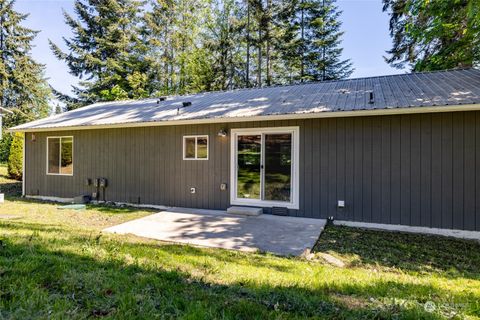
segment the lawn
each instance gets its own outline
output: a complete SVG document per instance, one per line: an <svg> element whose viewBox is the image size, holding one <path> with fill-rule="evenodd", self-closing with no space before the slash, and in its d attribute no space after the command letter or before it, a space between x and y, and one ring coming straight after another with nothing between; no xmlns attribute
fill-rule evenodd
<svg viewBox="0 0 480 320"><path fill-rule="evenodd" d="M216 249L208 249L151 241L132 236L102 234L102 228L148 214L145 210L91 206L86 211L65 211L56 209L59 205L21 199L18 195L20 185L0 176L0 190L8 194L5 203L0 205L0 319L74 319L97 318L144 319L164 318L203 319L222 318L231 319L350 318L403 319L480 318L480 243L437 237L371 231L342 227L328 227L315 247L316 253L310 260L293 257L287 258L261 253L245 253ZM326 257L333 257L345 264L341 267L327 262ZM0 167L0 175L4 175L4 167Z"/></svg>

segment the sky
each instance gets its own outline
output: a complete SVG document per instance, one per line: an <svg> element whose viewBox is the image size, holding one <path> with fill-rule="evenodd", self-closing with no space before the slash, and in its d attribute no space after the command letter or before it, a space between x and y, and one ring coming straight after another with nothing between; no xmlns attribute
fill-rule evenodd
<svg viewBox="0 0 480 320"><path fill-rule="evenodd" d="M406 71L391 68L382 58L391 45L391 39L388 32L388 15L382 12L382 0L338 0L337 4L343 12L341 19L343 23L342 29L345 33L343 37L343 58L352 60L355 70L351 77L362 77L402 73ZM26 26L40 32L34 41L34 46L32 54L36 61L46 65L46 76L50 84L57 90L64 93L70 93L72 85L77 83L78 79L70 75L64 62L57 60L53 55L48 44L49 39L64 49L62 37L71 37L71 32L64 22L62 9L73 15L73 0L17 0L15 7L17 11L30 14L25 22Z"/></svg>

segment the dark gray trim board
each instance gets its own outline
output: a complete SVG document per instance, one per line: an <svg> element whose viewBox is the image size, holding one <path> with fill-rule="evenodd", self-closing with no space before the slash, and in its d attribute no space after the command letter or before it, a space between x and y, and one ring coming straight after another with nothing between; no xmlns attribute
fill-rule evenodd
<svg viewBox="0 0 480 320"><path fill-rule="evenodd" d="M230 190L220 191L220 183L230 183L230 128L280 127L300 126L300 210L288 210L291 216L318 218L333 216L338 220L480 231L480 111L401 115L227 123L50 132L36 132L34 142L31 137L32 133L26 133L25 150L25 194L68 198L92 192L93 188L85 185L85 178L105 177L109 180L105 198L112 201L210 209L225 209L230 206ZM46 176L46 136L70 135L74 137L74 176ZM209 161L182 161L182 135L209 134ZM216 136L220 129L228 129L227 137ZM346 206L342 210L337 208L337 200L344 200ZM196 194L190 194L190 187L196 187Z"/></svg>

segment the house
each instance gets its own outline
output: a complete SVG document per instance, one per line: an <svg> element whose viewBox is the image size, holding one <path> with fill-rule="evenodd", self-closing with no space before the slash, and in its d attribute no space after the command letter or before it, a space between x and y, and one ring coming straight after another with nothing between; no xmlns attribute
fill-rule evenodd
<svg viewBox="0 0 480 320"><path fill-rule="evenodd" d="M14 127L10 131L25 132L25 158L23 192L25 196L69 199L79 195L90 194L100 200L140 204L216 209L240 206L263 208L266 213L314 218L333 217L337 220L387 225L398 225L461 230L480 231L480 69L460 70L396 75L284 86L207 93L142 100L99 103Z"/></svg>

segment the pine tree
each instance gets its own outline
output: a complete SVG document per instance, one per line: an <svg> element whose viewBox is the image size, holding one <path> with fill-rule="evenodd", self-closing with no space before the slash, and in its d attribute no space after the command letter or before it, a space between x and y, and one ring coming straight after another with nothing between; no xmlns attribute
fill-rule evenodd
<svg viewBox="0 0 480 320"><path fill-rule="evenodd" d="M156 92L163 94L171 94L175 92L174 83L174 69L176 69L175 54L177 49L173 37L173 30L175 29L176 17L174 13L176 9L176 0L152 0L150 4L153 8L145 14L144 19L143 32L145 35L148 48L147 55L152 62L151 71L153 81Z"/></svg>
<svg viewBox="0 0 480 320"><path fill-rule="evenodd" d="M387 53L386 62L400 69L409 66L413 71L440 70L461 67L471 67L480 61L480 23L479 19L480 9L480 3L476 0L442 1L402 0L383 0L384 10L390 14L390 34L393 40L392 48Z"/></svg>
<svg viewBox="0 0 480 320"><path fill-rule="evenodd" d="M148 57L153 63L152 71L153 82L156 86L159 93L168 94L194 92L200 90L209 90L211 69L210 58L204 50L201 37L207 23L209 9L208 0L150 0L152 10L145 15L145 23L143 28L148 44Z"/></svg>
<svg viewBox="0 0 480 320"><path fill-rule="evenodd" d="M149 0L148 5L143 7L140 1L112 0L102 2L91 0L75 0L77 21L65 13L66 23L72 28L74 36L66 41L68 53L63 52L54 43L50 44L57 57L67 62L71 73L82 79L80 88L74 88L77 97L69 97L58 92L55 93L70 107L100 100L111 100L228 89L289 83L306 80L322 80L344 78L352 72L349 60L341 60L339 13L332 0ZM141 16L135 11L139 8L148 8L147 12Z"/></svg>
<svg viewBox="0 0 480 320"><path fill-rule="evenodd" d="M177 43L178 52L177 57L178 70L177 75L178 80L177 87L177 93L192 93L200 91L210 90L204 86L210 86L212 79L207 75L212 67L204 64L209 64L211 60L206 51L202 39L202 33L205 32L204 27L207 23L210 9L209 4L209 0L178 0L177 20L176 29L174 33L174 39Z"/></svg>
<svg viewBox="0 0 480 320"><path fill-rule="evenodd" d="M300 47L302 62L302 71L300 75L301 81L317 81L334 80L346 78L353 72L352 63L347 59L342 61L341 57L343 49L340 45L342 35L340 17L341 13L336 6L336 0L302 0L300 9L302 12L302 33L303 35Z"/></svg>
<svg viewBox="0 0 480 320"><path fill-rule="evenodd" d="M203 36L205 49L210 55L212 59L210 62L212 67L212 84L209 89L216 90L222 90L245 87L243 69L244 58L242 54L241 41L242 43L242 31L244 27L243 18L240 5L234 0L216 0L212 1L211 16L207 25L207 33Z"/></svg>
<svg viewBox="0 0 480 320"><path fill-rule="evenodd" d="M275 84L290 84L295 82L300 78L302 61L300 53L301 37L301 31L300 24L297 18L300 0L279 0L276 5L273 12L274 35L272 36L273 42L274 60L272 68L274 73L273 80Z"/></svg>
<svg viewBox="0 0 480 320"><path fill-rule="evenodd" d="M5 116L5 126L11 126L45 116L49 113L49 101L51 93L50 89L44 77L44 66L34 61L31 55L32 42L38 32L22 26L22 23L29 15L17 13L14 9L14 5L15 1L10 1L0 0L0 105L5 108L11 109L15 114Z"/></svg>
<svg viewBox="0 0 480 320"><path fill-rule="evenodd" d="M251 86L252 84L257 87L261 87L265 84L272 84L271 65L272 33L270 28L272 24L272 0L246 0L244 5L246 13L245 20L245 28L244 41L246 45L245 52L246 56L245 73L245 78L246 86Z"/></svg>
<svg viewBox="0 0 480 320"><path fill-rule="evenodd" d="M340 17L341 13L335 5L335 0L251 0L247 2L250 15L248 33L250 41L246 43L253 47L251 55L247 54L247 72L254 71L256 86L280 84L308 81L316 81L340 79L350 76L353 71L350 60L341 58L342 53L341 42L342 35Z"/></svg>
<svg viewBox="0 0 480 320"><path fill-rule="evenodd" d="M250 32L250 39L255 49L252 56L255 58L251 60L256 62L255 67L256 80L255 81L256 87L263 87L263 78L262 76L264 71L263 58L263 54L265 49L266 35L265 37L268 21L268 16L265 5L263 0L249 0L249 4L251 13L250 21L251 19ZM255 32L252 33L252 27Z"/></svg>
<svg viewBox="0 0 480 320"><path fill-rule="evenodd" d="M250 87L250 56L251 38L250 34L251 30L251 7L249 1L250 0L247 0L246 7L247 14L246 19L245 29L246 31L245 39L246 45L246 55L245 76L245 85L247 88Z"/></svg>
<svg viewBox="0 0 480 320"><path fill-rule="evenodd" d="M68 53L61 50L57 45L50 41L51 49L57 58L66 62L71 74L80 79L80 86L72 88L77 96L73 98L60 94L56 95L65 101L69 109L82 105L102 100L115 100L131 98L142 98L150 95L154 89L148 80L148 72L150 68L149 59L144 59L147 48L140 27L140 12L143 5L143 1L122 0L96 1L92 0L75 0L75 9L76 19L64 12L65 23L72 29L73 37L64 40L68 49Z"/></svg>
<svg viewBox="0 0 480 320"><path fill-rule="evenodd" d="M63 108L60 106L61 105L57 103L55 107L55 114L60 114L63 112Z"/></svg>

